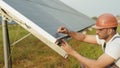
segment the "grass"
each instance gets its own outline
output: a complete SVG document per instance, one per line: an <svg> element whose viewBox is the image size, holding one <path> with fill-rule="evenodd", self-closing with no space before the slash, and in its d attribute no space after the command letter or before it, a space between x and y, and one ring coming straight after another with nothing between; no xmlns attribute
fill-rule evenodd
<svg viewBox="0 0 120 68"><path fill-rule="evenodd" d="M32 35L30 35L30 36L23 40L19 42L19 43L12 47L11 48L12 64L13 68L80 68L80 65L78 61L74 58L70 56L69 55L68 59L65 59L59 55L54 51L47 46L38 39L36 38ZM73 48L77 51L84 56L89 57L87 58L97 59L102 53L101 47L99 46L95 46L92 44L85 43L77 41L73 39L71 39L68 41L70 45L72 45ZM23 28L18 25L14 24L15 25L9 25L10 42L12 44L16 40L22 37L28 33L28 32L23 29ZM4 66L4 59L3 52L2 33L2 29L0 24L0 51L1 49L0 54L0 68L3 68ZM91 30L93 31L88 31L88 34L95 34L95 30ZM118 28L118 31L120 31L120 28Z"/></svg>

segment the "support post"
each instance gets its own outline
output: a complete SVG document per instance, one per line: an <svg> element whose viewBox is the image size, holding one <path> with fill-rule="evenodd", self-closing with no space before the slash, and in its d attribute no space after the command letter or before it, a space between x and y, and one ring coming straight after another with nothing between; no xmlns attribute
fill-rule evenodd
<svg viewBox="0 0 120 68"><path fill-rule="evenodd" d="M9 38L8 28L7 24L7 20L6 19L5 20L3 16L2 18L2 28L3 36L3 40L4 54L4 60L5 68L12 68L12 64L11 55L10 45Z"/></svg>

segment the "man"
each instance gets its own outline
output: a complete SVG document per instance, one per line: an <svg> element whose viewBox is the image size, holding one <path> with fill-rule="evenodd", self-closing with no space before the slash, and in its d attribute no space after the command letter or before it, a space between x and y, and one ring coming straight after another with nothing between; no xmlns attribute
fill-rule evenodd
<svg viewBox="0 0 120 68"><path fill-rule="evenodd" d="M120 66L120 37L118 33L116 31L118 24L117 20L116 19L112 14L107 13L105 14L101 14L103 15L99 16L96 22L95 29L96 27L96 35L88 35L80 33L75 32L73 31L69 31L66 27L60 26L62 27L58 28L58 32L61 33L67 34L73 38L80 41L96 44L101 44L104 51L104 52L97 60L89 59L83 56L78 53L73 49L71 47L65 40L62 40L61 47L70 55L74 57L81 63L85 65L85 68L119 68Z"/></svg>

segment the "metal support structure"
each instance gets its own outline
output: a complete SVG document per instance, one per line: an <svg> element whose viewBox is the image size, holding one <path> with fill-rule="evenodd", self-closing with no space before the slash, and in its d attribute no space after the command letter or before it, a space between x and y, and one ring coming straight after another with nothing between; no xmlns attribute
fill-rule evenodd
<svg viewBox="0 0 120 68"><path fill-rule="evenodd" d="M18 40L11 44L11 46L13 46L24 39L31 35L31 33L28 34Z"/></svg>
<svg viewBox="0 0 120 68"><path fill-rule="evenodd" d="M4 59L5 67L3 68L12 68L12 62L11 57L11 53L10 50L11 52L10 47L9 35L8 30L7 21L8 20L4 19L4 17L2 17L2 26L3 36L3 40L4 54Z"/></svg>
<svg viewBox="0 0 120 68"><path fill-rule="evenodd" d="M5 0L2 1L0 0L0 6L2 14L2 16L5 16L1 18L7 18L7 22L9 22L9 18L11 23L11 19L17 23L32 34L40 40L46 44L52 49L65 58L67 58L68 54L59 46L55 43L57 39L50 34L38 25L34 22L26 17L22 14L20 13L11 6L5 2L3 1Z"/></svg>

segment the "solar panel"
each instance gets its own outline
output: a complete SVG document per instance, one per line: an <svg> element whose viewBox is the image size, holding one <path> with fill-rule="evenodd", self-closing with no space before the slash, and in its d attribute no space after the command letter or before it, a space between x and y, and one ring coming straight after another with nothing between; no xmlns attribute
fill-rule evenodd
<svg viewBox="0 0 120 68"><path fill-rule="evenodd" d="M60 34L56 32L59 26L65 26L69 28L70 30L79 31L84 29L94 24L95 22L91 19L85 15L77 11L70 7L69 7L60 1L58 0L2 0L4 1L0 1L1 12L3 12L8 16L15 21L25 29L30 32L36 37L42 41L58 53L62 56L65 57L67 54L64 50L55 43L57 40L58 39L64 36L66 35Z"/></svg>

